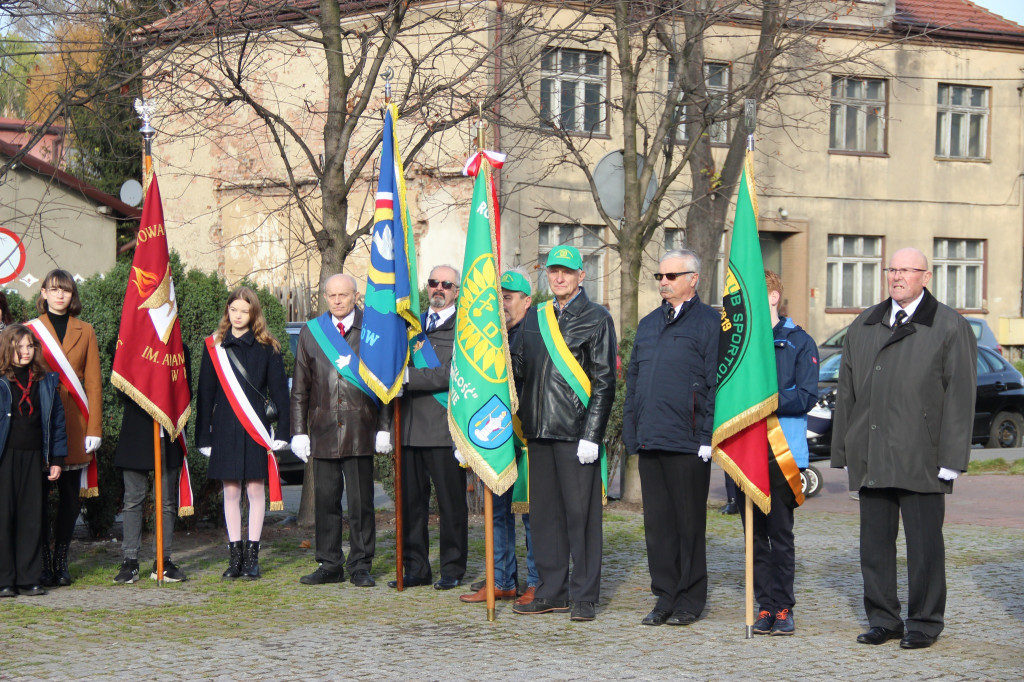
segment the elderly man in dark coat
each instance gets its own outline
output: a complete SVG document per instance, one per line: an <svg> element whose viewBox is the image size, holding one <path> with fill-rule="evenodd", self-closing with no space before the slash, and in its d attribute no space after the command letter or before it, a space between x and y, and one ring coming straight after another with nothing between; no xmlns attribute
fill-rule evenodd
<svg viewBox="0 0 1024 682"><path fill-rule="evenodd" d="M700 300L696 290L700 275L700 260L691 250L666 252L655 275L663 303L639 322L627 374L622 433L627 452L639 454L639 469L644 505L644 523L652 593L658 598L654 609L640 622L655 627L664 624L683 626L696 622L706 606L708 587L706 555L706 505L710 483L710 466L721 315Z"/></svg>
<svg viewBox="0 0 1024 682"><path fill-rule="evenodd" d="M925 287L932 277L924 253L910 248L895 252L886 273L891 298L863 312L849 328L844 345L833 426L832 467L848 467L850 490L860 491L861 565L864 583L864 601L870 629L858 637L858 642L877 645L898 637L902 648L928 648L942 632L946 593L943 538L944 496L952 491L952 480L967 469L976 393L976 340L969 324L959 313L937 301ZM896 582L896 543L901 512L906 536L909 585L908 615L904 626Z"/></svg>
<svg viewBox="0 0 1024 682"><path fill-rule="evenodd" d="M317 585L342 582L346 565L353 585L363 587L375 586L370 570L375 552L375 523L373 477L373 452L390 453L391 407L383 406L358 385L358 356L363 313L355 306L358 282L348 274L334 274L324 282L324 294L329 310L300 330L291 395L292 450L303 462L312 455L315 486L315 529L317 569L299 580L302 584ZM343 520L341 500L347 482L350 548L347 564L342 548Z"/></svg>

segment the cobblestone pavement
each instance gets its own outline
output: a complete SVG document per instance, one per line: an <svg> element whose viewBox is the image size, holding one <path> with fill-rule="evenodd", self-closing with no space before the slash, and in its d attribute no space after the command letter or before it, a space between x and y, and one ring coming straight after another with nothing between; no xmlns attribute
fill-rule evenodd
<svg viewBox="0 0 1024 682"><path fill-rule="evenodd" d="M349 584L310 587L298 585L298 576L313 567L312 552L298 544L309 532L275 529L264 548L264 580L246 584L220 582L223 542L183 538L174 560L191 573L192 581L158 588L147 580L131 587L111 584L117 548L91 550L109 554L110 576L82 580L43 597L9 599L0 604L0 679L338 679L351 678L424 680L497 678L514 680L625 679L840 679L1019 680L1024 678L1022 577L1024 573L1023 476L979 476L956 484L966 504L989 521L977 524L966 511L950 511L946 526L948 601L945 633L930 650L904 651L894 642L876 647L854 643L865 626L858 561L856 506L833 473L828 473L826 490L797 512L796 636L744 638L742 538L737 517L723 517L709 504L708 554L711 573L709 607L700 621L690 627L644 627L639 621L652 607L640 514L616 504L606 511L602 597L596 622L570 623L567 615L515 616L507 602L499 603L496 622L486 622L484 606L460 604L457 593L417 587L398 595L384 584L393 574L393 531L380 528L376 589L357 588ZM470 578L481 571L481 524L473 525ZM1009 508L1016 518L985 510ZM78 555L88 555L90 547L76 543ZM901 568L901 594L906 594L905 568Z"/></svg>

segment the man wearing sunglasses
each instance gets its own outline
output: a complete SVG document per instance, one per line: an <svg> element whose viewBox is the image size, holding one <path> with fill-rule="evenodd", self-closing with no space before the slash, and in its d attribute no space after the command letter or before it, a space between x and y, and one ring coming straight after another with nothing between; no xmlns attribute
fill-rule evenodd
<svg viewBox="0 0 1024 682"><path fill-rule="evenodd" d="M894 252L886 272L890 298L862 312L850 326L844 342L833 422L831 465L848 469L850 491L859 491L861 568L869 630L858 636L857 642L876 646L897 638L904 649L926 648L933 644L943 629L946 594L943 523L946 494L952 493L953 481L968 465L976 397L976 339L968 322L955 310L937 301L925 287L931 278L926 255L917 249L907 248ZM906 538L909 593L907 618L904 624L897 588L897 541L901 514Z"/></svg>
<svg viewBox="0 0 1024 682"><path fill-rule="evenodd" d="M706 606L708 587L706 556L706 505L710 484L710 466L721 315L700 300L696 290L700 275L700 259L690 250L671 250L663 256L655 276L663 303L639 322L627 373L622 435L628 454L638 453L644 512L645 534L652 592L657 598L654 609L641 621L645 625L689 625L697 621Z"/></svg>
<svg viewBox="0 0 1024 682"><path fill-rule="evenodd" d="M602 552L602 491L600 447L615 395L616 337L612 319L606 308L590 301L580 285L584 278L581 257L576 247L565 245L554 248L547 258L547 279L555 299L529 309L512 351L513 370L520 396L519 414L529 451L530 514L534 557L539 579L534 601L512 606L516 614L570 613L571 621L593 621L599 596ZM574 568L570 577L570 557Z"/></svg>
<svg viewBox="0 0 1024 682"><path fill-rule="evenodd" d="M460 275L454 267L443 265L432 268L428 280L429 309L420 317L424 334L417 342L422 345L414 363L410 364L401 400L402 492L405 517L403 528L404 588L431 584L432 572L428 554L429 548L428 522L431 483L438 499L440 547L440 579L433 584L436 590L449 590L460 584L466 570L468 539L468 511L466 499L467 472L455 458L447 417L447 395L453 349ZM390 581L388 586L397 587L397 581Z"/></svg>

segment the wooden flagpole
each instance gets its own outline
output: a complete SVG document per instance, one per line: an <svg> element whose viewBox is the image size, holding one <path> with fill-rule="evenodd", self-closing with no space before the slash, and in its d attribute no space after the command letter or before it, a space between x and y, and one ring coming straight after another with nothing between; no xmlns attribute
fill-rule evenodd
<svg viewBox="0 0 1024 682"><path fill-rule="evenodd" d="M753 601L754 597L753 574L753 517L754 513L752 500L749 495L745 495L744 524L745 548L745 637L750 640L753 636L754 612Z"/></svg>

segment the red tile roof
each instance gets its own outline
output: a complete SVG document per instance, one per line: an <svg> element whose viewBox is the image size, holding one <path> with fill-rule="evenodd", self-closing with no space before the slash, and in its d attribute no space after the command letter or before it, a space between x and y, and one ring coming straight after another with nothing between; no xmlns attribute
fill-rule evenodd
<svg viewBox="0 0 1024 682"><path fill-rule="evenodd" d="M995 40L1001 42L1024 42L1024 27L1002 17L968 0L896 0L896 10L892 25L895 30L925 31L937 36L941 36Z"/></svg>

